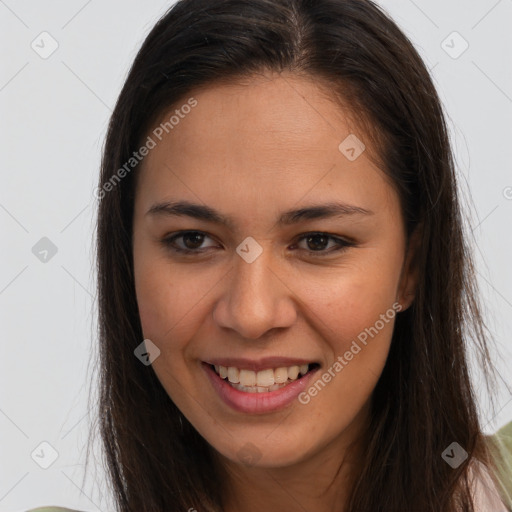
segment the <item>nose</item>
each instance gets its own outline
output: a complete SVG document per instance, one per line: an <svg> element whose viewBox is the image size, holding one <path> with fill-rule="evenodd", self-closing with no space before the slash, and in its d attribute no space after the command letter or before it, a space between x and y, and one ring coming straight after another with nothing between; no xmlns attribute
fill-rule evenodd
<svg viewBox="0 0 512 512"><path fill-rule="evenodd" d="M237 335L245 339L259 339L274 329L290 327L296 321L297 313L295 295L290 288L290 284L279 268L268 247L251 264L236 254L233 268L228 272L220 299L216 302L214 310L214 320L219 327L236 331Z"/></svg>

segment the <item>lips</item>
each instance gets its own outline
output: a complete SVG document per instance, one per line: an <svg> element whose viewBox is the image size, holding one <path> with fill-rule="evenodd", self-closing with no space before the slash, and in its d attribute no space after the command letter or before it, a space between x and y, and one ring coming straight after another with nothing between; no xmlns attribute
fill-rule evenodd
<svg viewBox="0 0 512 512"><path fill-rule="evenodd" d="M297 396L308 386L313 376L319 369L319 364L297 359L269 358L257 362L238 359L213 359L208 362L202 362L201 366L205 372L212 386L224 403L238 412L258 414L274 412L284 408L292 403ZM229 382L227 377L223 379L216 371L214 363L222 363L227 364L237 364L241 367L231 366L223 367L239 370L243 381L250 373L255 374L257 369L258 373L262 372L268 378L268 371L273 367L268 364L278 364L277 368L288 368L280 365L300 362L300 366L307 365L308 371L303 375L298 375L298 370L294 380L288 378L285 382L279 383L275 382L269 386L246 386L238 382ZM297 367L296 363L289 368ZM223 365L219 364L219 370ZM236 376L231 379L237 380ZM268 385L270 380L265 381ZM255 378L249 375L249 378Z"/></svg>

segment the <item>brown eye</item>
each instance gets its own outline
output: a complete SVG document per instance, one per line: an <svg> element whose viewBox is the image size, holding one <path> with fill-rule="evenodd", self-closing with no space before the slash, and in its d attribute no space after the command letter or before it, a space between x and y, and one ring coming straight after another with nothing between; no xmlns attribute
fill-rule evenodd
<svg viewBox="0 0 512 512"><path fill-rule="evenodd" d="M322 256L337 251L344 250L353 245L353 243L324 233L310 233L302 236L299 240L299 242L306 241L307 248L300 250L305 250L311 253L320 253L317 255ZM330 241L334 241L334 249L326 251Z"/></svg>
<svg viewBox="0 0 512 512"><path fill-rule="evenodd" d="M203 242L204 238L204 235L200 233L196 232L193 232L182 235L182 237L183 241L186 248L187 249L196 249L200 247Z"/></svg>
<svg viewBox="0 0 512 512"><path fill-rule="evenodd" d="M168 248L177 252L188 253L197 253L204 252L205 247L201 248L205 238L210 238L206 234L199 231L184 231L173 235L162 240L162 243ZM175 242L182 238L182 242L181 246Z"/></svg>
<svg viewBox="0 0 512 512"><path fill-rule="evenodd" d="M323 235L308 235L305 239L307 243L309 248L314 251L320 250L324 250L328 244L330 237Z"/></svg>

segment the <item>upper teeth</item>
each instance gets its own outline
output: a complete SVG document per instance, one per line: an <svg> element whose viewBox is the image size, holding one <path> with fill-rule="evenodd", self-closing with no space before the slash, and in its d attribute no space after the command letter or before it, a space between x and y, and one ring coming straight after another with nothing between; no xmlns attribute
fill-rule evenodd
<svg viewBox="0 0 512 512"><path fill-rule="evenodd" d="M227 367L219 365L215 365L215 371L219 374L222 379L228 378L229 382L234 383L239 383L243 386L250 386L269 387L275 384L285 383L288 379L292 380L296 380L299 374L303 375L308 372L309 364L299 366L283 367L272 369L267 369L256 372L251 370L243 369L239 369L235 367Z"/></svg>

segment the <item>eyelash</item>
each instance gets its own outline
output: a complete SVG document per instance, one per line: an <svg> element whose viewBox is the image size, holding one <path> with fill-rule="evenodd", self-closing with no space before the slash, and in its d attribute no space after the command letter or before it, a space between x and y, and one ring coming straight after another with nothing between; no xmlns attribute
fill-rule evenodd
<svg viewBox="0 0 512 512"><path fill-rule="evenodd" d="M309 237L322 236L335 241L339 246L333 250L328 251L324 250L315 251L306 249L299 249L308 252L315 257L323 257L334 252L343 251L355 245L355 243L323 232L311 232L303 235L298 239L297 243ZM164 246L165 247L177 253L186 254L184 255L199 254L206 251L199 249L183 249L172 244L177 239L189 234L200 234L210 238L207 234L201 231L180 231L170 236L166 237L161 241Z"/></svg>

